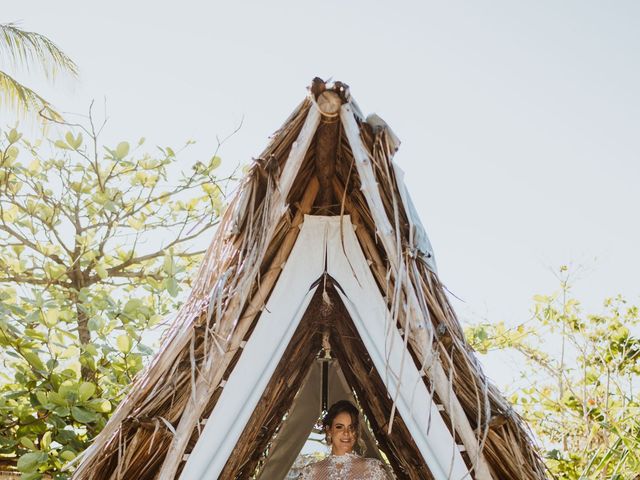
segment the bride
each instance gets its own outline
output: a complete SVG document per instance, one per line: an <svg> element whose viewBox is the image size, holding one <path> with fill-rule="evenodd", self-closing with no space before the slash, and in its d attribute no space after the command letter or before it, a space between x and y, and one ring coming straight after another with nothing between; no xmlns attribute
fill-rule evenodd
<svg viewBox="0 0 640 480"><path fill-rule="evenodd" d="M301 472L298 480L389 480L393 478L378 459L364 458L354 453L353 450L358 438L359 426L359 413L356 407L349 401L341 400L332 405L323 419L323 425L326 436L327 442L331 447L331 453L327 458L307 466Z"/></svg>

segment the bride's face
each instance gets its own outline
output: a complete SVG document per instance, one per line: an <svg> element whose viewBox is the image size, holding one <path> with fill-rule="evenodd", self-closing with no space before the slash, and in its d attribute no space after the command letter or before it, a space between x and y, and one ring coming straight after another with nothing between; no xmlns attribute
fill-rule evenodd
<svg viewBox="0 0 640 480"><path fill-rule="evenodd" d="M331 444L332 450L332 454L337 455L341 455L352 452L356 439L357 434L350 414L346 412L341 412L333 420L331 427L327 429L327 434Z"/></svg>

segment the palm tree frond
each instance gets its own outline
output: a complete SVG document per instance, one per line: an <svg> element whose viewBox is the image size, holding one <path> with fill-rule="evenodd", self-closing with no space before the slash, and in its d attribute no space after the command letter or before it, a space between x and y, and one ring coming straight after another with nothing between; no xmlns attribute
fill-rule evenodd
<svg viewBox="0 0 640 480"><path fill-rule="evenodd" d="M62 120L62 116L57 112L49 102L32 90L19 82L5 72L0 71L0 108L11 108L19 114L26 114L34 111L39 112L44 119L50 119L58 121Z"/></svg>
<svg viewBox="0 0 640 480"><path fill-rule="evenodd" d="M40 66L48 79L53 80L59 73L64 72L70 74L74 77L78 75L78 67L57 45L44 35L23 30L13 23L0 24L0 56L5 56L9 58L15 68L22 68L27 70L34 65Z"/></svg>

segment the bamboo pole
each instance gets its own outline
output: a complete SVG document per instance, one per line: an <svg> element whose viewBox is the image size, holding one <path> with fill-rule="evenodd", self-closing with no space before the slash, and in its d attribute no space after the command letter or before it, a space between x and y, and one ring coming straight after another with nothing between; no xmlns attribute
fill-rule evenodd
<svg viewBox="0 0 640 480"><path fill-rule="evenodd" d="M386 279L384 263L374 242L368 233L357 210L354 206L348 195L344 195L344 189L337 178L334 178L333 185L334 191L337 198L344 203L344 209L351 217L352 224L355 226L355 233L365 251L365 255L368 261L372 262L371 266L374 274L381 286L384 287Z"/></svg>
<svg viewBox="0 0 640 480"><path fill-rule="evenodd" d="M454 429L459 435L471 459L477 480L493 480L489 467L479 446L478 440L459 400L453 392L449 379L438 357L424 350L424 346L430 344L426 330L433 336L433 328L429 321L422 322L425 328L409 329L409 320L405 326L411 333L410 340L424 365L429 367L436 392L442 401L449 416L455 424ZM350 103L341 107L341 120L355 159L355 163L362 185L362 190L374 220L384 248L395 276L401 271L405 271L399 239L397 239L385 211L368 153L362 143L359 129ZM422 317L420 305L412 283L406 282L406 293L409 306L409 314L413 313L418 318Z"/></svg>
<svg viewBox="0 0 640 480"><path fill-rule="evenodd" d="M342 102L337 93L328 90L321 93L317 100L319 108L322 114L322 119L317 131L317 137L315 145L315 158L314 158L316 174L320 183L319 204L320 208L330 209L333 203L333 196L332 179L334 178L336 166L336 154L338 146L339 118L339 111Z"/></svg>
<svg viewBox="0 0 640 480"><path fill-rule="evenodd" d="M301 226L304 220L304 216L310 212L316 197L319 191L319 183L316 177L312 177L296 214L288 231L283 240L280 248L274 257L270 266L262 279L259 289L249 303L245 315L239 320L244 321L249 318L252 320L262 309L270 292L275 283L295 243Z"/></svg>
<svg viewBox="0 0 640 480"><path fill-rule="evenodd" d="M371 267L374 275L383 286L386 278L386 270L373 240L365 228L356 228L355 232L361 244L366 252L370 255L369 259L372 263ZM359 220L359 214L347 196L344 201L345 210L351 215L353 223L356 225ZM333 184L337 196L342 194L342 187L336 179ZM415 351L419 353L424 359L422 350L418 346L415 341L411 341L410 335L410 342ZM438 406L444 408L444 406L440 405Z"/></svg>

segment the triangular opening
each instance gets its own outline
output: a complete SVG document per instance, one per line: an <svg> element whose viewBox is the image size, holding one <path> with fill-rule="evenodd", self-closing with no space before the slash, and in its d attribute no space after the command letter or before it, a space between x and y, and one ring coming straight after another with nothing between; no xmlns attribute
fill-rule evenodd
<svg viewBox="0 0 640 480"><path fill-rule="evenodd" d="M378 457L378 447L388 460L398 479L433 479L431 474L400 415L396 413L391 434L386 433L392 404L381 377L375 368L348 312L335 289L329 276L326 281L315 293L271 379L221 474L221 478L249 479L257 474L257 478L272 479L285 478L318 418L321 405L302 406L307 412L293 411L299 394L310 394L303 389L306 380L318 381L312 369L317 368L318 357L323 349L323 337L327 332L335 361L339 368L335 370L344 376L351 394L355 394L370 426L377 445L370 445L366 456ZM298 424L293 432L287 424L290 419L289 415L296 415ZM272 463L274 459L281 463L275 467Z"/></svg>
<svg viewBox="0 0 640 480"><path fill-rule="evenodd" d="M323 351L312 367L286 416L273 439L263 466L260 470L260 478L290 478L297 479L302 468L308 464L325 458L330 452L330 447L326 442L321 423L321 417L331 405L340 400L347 400L356 405L360 403L345 378L339 363L336 359L327 359ZM381 455L372 431L365 416L360 431L355 453L371 458L386 459ZM283 472L290 472L283 477Z"/></svg>
<svg viewBox="0 0 640 480"><path fill-rule="evenodd" d="M183 472L183 478L192 478L196 475L223 478L252 478L269 457L269 448L303 383L323 346L323 337L327 337L349 387L359 399L379 446L399 478L431 479L462 478L469 473L456 445L397 329L389 323L389 313L356 238L349 218L307 216L297 241L274 289L231 373ZM301 427L305 438L320 411ZM388 434L388 423L393 405L397 406L393 427Z"/></svg>

